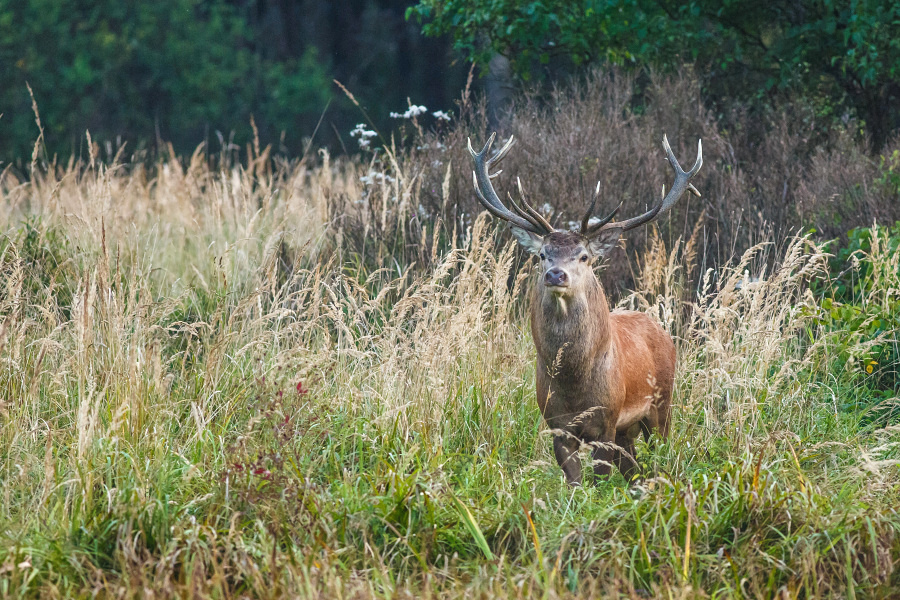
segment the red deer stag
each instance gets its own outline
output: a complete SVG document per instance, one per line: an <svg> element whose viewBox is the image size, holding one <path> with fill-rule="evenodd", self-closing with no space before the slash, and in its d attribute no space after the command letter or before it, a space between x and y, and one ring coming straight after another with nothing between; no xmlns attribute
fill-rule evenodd
<svg viewBox="0 0 900 600"><path fill-rule="evenodd" d="M519 181L520 206L509 196L512 212L500 200L493 187L491 170L503 159L514 143L513 136L495 155L490 156L494 133L479 154L468 143L475 165L473 174L476 193L484 207L495 217L507 221L514 236L527 251L540 256L542 275L533 289L531 305L531 328L537 355L536 396L541 413L554 434L554 454L570 485L580 485L583 476L578 451L582 442L593 447L594 476L609 474L613 461L629 482L640 469L634 457L634 440L642 431L648 439L654 429L664 438L668 433L676 354L672 338L647 314L624 310L610 311L604 291L592 266L616 246L622 233L649 223L667 211L686 191L701 196L690 180L702 166L702 146L699 142L696 164L687 173L680 167L664 135L663 144L670 164L675 172L675 183L667 194L645 214L622 221L612 221L622 204L599 222L590 223L599 192L599 184L578 232L558 230L527 203Z"/></svg>

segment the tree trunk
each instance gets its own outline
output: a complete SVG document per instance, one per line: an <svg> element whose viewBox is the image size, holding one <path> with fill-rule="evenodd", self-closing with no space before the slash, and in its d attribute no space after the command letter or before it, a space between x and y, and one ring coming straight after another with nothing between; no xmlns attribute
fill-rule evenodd
<svg viewBox="0 0 900 600"><path fill-rule="evenodd" d="M509 123L511 105L513 93L513 77L509 59L496 52L491 59L488 66L488 74L485 80L485 90L487 101L487 108L488 126L491 131L499 131L504 129Z"/></svg>

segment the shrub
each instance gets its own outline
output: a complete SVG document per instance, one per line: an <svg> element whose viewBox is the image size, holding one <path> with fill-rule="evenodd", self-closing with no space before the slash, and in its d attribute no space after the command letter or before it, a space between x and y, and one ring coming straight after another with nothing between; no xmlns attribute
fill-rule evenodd
<svg viewBox="0 0 900 600"><path fill-rule="evenodd" d="M861 407L868 412L865 421L883 424L896 420L900 414L900 340L896 337L900 328L900 221L892 227L855 228L847 232L847 243L832 242L834 254L831 259L829 284L821 289L821 324L830 332L837 333L833 366L836 371L848 371L853 380L864 388L864 393L854 395L854 401L848 403L846 407L855 410Z"/></svg>

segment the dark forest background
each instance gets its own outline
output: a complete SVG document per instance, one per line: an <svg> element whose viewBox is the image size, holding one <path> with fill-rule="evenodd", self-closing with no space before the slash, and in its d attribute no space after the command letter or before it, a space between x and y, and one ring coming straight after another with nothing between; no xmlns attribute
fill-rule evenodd
<svg viewBox="0 0 900 600"><path fill-rule="evenodd" d="M205 140L213 152L230 139L240 144L252 136L251 115L262 140L284 153L299 154L319 123L314 143L338 148L351 142L347 132L365 117L332 82L335 78L351 90L374 121L389 126L389 112L406 110L408 100L433 110L449 110L464 85L468 68L446 37L424 37L419 22L405 18L409 0L168 0L161 2L106 0L0 0L0 158L29 160L38 132L27 85L31 85L41 116L47 151L60 157L86 155L86 130L101 147L114 150L127 141L127 155L144 148L151 154L170 141L178 152L189 152Z"/></svg>
<svg viewBox="0 0 900 600"><path fill-rule="evenodd" d="M490 126L503 125L502 110L517 87L531 94L549 92L555 84L594 69L611 67L638 75L634 105L639 109L646 84L659 72L687 72L699 79L704 101L726 130L772 121L771 115L785 111L812 120L823 141L831 138L830 127L855 123L861 140L877 153L892 139L900 123L900 4L887 0L771 0L764 2L705 0L331 0L169 0L158 2L110 0L0 0L0 159L28 161L39 135L29 88L42 118L44 159L84 157L88 137L112 154L125 144L127 157L154 156L172 144L176 153L188 153L205 141L211 154L233 142L242 148L258 128L259 140L286 155L302 154L313 135L315 145L352 150L350 131L360 121L386 134L397 122L389 113L403 112L410 103L433 110L452 111L474 63L473 90L487 93ZM357 107L333 81L340 81L360 103Z"/></svg>

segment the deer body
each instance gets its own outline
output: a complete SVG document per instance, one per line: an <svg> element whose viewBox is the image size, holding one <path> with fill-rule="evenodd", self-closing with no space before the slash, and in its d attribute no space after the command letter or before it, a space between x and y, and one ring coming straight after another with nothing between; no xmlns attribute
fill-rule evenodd
<svg viewBox="0 0 900 600"><path fill-rule="evenodd" d="M698 146L698 158L689 172L682 171L664 136L664 147L677 179L671 189L648 213L623 221L613 221L618 208L598 223L589 223L599 192L599 187L578 232L556 230L525 201L520 182L521 207L510 198L512 212L499 199L491 183L490 167L504 158L514 142L512 137L496 155L489 156L493 135L479 154L468 145L475 162L474 181L479 200L493 215L509 222L511 231L523 247L540 258L542 275L534 288L531 307L531 328L536 351L536 394L539 408L554 436L554 453L570 485L580 485L583 476L578 451L583 443L593 447L592 453L595 475L609 475L612 463L630 480L640 469L634 457L634 440L641 432L649 439L653 431L665 438L668 434L676 355L672 339L650 316L634 311L610 311L606 296L592 266L596 259L605 256L617 243L622 233L650 222L669 209L685 191L700 194L689 182L702 166L702 146Z"/></svg>
<svg viewBox="0 0 900 600"><path fill-rule="evenodd" d="M594 473L607 475L613 462L629 480L638 468L634 458L634 440L642 432L648 437L656 429L663 438L667 435L676 356L673 340L661 327L645 314L632 311L610 311L600 283L596 283L586 297L569 299L564 313L558 299L545 292L542 285L535 286L532 304L531 327L537 353L536 390L538 405L548 426L559 433L554 437L554 453L569 482L573 484L581 483L581 465L577 452L582 442L593 446ZM612 441L621 451L605 445Z"/></svg>

